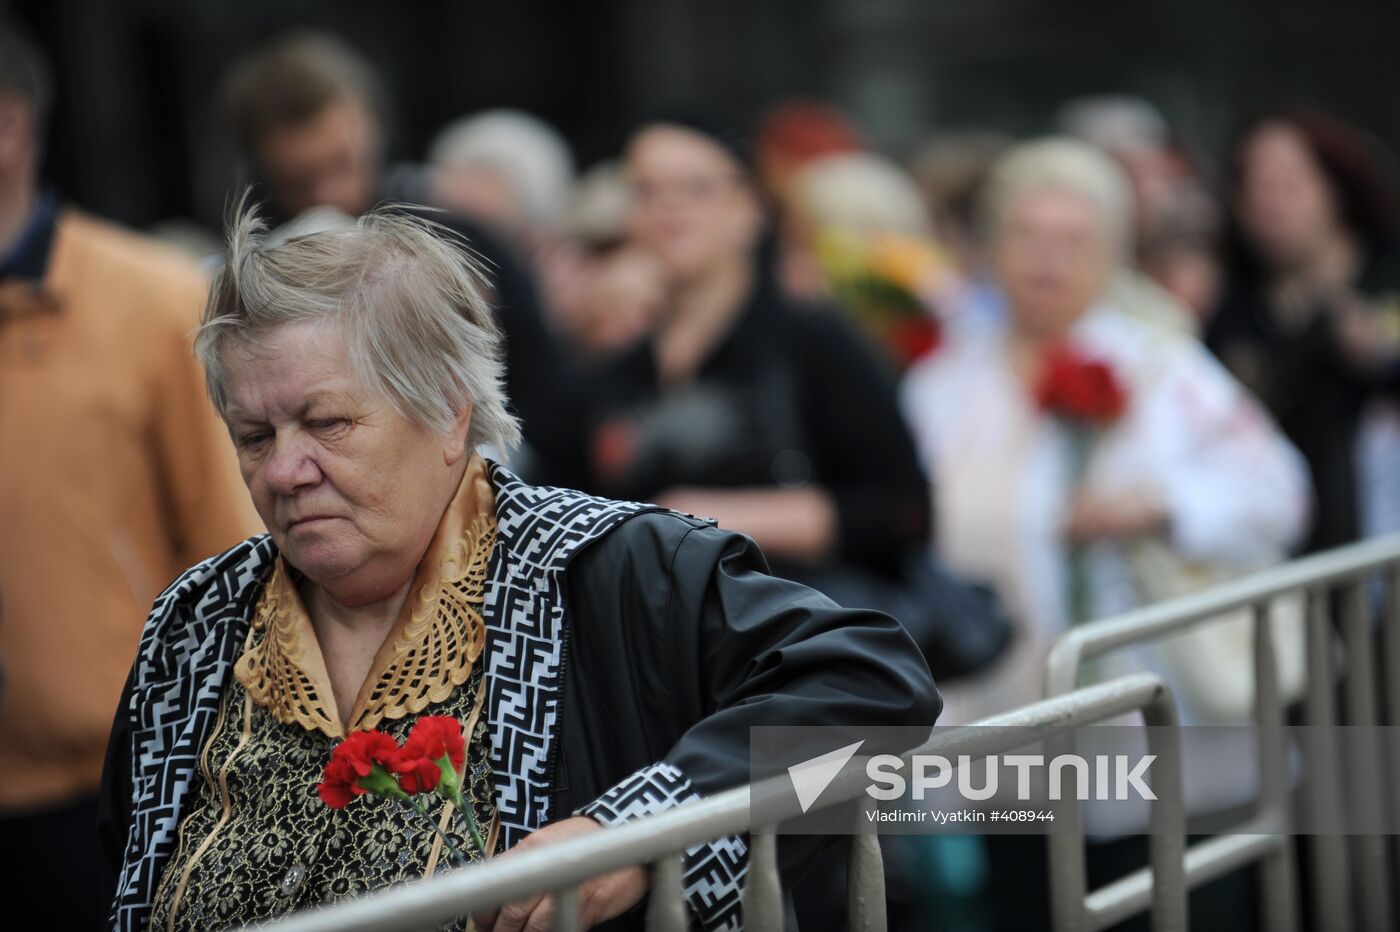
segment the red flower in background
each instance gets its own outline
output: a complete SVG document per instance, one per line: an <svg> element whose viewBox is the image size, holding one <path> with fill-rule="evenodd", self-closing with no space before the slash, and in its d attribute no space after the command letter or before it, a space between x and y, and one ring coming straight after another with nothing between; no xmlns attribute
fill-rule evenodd
<svg viewBox="0 0 1400 932"><path fill-rule="evenodd" d="M932 317L927 316L909 317L891 326L888 332L888 339L895 356L897 365L901 371L908 368L913 362L938 349L942 342L942 334L939 325Z"/></svg>
<svg viewBox="0 0 1400 932"><path fill-rule="evenodd" d="M1061 344L1051 349L1044 357L1041 374L1035 390L1035 399L1042 410L1069 420L1093 424L1105 424L1116 420L1126 408L1127 396L1125 389L1111 368L1101 361L1083 356L1067 345Z"/></svg>

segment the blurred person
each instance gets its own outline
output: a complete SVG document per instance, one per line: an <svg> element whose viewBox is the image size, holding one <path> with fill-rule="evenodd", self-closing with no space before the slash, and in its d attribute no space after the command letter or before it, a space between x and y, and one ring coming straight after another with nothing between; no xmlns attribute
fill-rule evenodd
<svg viewBox="0 0 1400 932"><path fill-rule="evenodd" d="M977 207L986 176L995 159L1011 145L1012 139L1005 134L983 130L968 130L956 132L940 132L921 145L909 163L910 173L918 187L929 217L940 236L959 260L962 270L970 273L981 266L977 229Z"/></svg>
<svg viewBox="0 0 1400 932"><path fill-rule="evenodd" d="M1220 211L1190 154L1175 137L1164 115L1148 101L1128 95L1104 95L1073 100L1062 108L1059 120L1062 130L1101 149L1120 163L1130 181L1134 200L1136 269L1126 269L1119 283L1118 303L1131 312L1139 303L1147 317L1197 333L1217 300L1220 276L1218 256L1213 248L1220 226Z"/></svg>
<svg viewBox="0 0 1400 932"><path fill-rule="evenodd" d="M284 224L313 209L331 209L353 218L383 201L426 203L430 197L413 172L386 171L388 101L374 70L359 54L334 37L310 32L282 35L253 50L232 66L223 84L224 105L252 176L266 194L269 217L275 225ZM545 325L535 281L518 256L472 218L454 214L440 218L463 237L491 271L492 303L505 329L511 397L525 424L525 443L512 464L538 480L559 468L565 453L556 447L571 418L559 400L571 396L572 375Z"/></svg>
<svg viewBox="0 0 1400 932"><path fill-rule="evenodd" d="M992 268L1010 309L1004 327L951 332L939 350L914 367L903 384L904 408L934 483L936 539L950 566L992 581L1017 625L1017 635L1003 659L982 674L945 687L947 724L963 724L1043 698L1046 651L1071 625L1130 609L1282 558L1305 527L1309 502L1305 464L1255 401L1194 338L1143 322L1113 305L1111 282L1133 253L1132 197L1127 180L1112 160L1083 142L1053 138L1017 145L997 162L988 181L984 206ZM1252 689L1247 618L1243 635L1192 637L1106 658L1096 670L1100 677L1146 668L1167 678L1186 723L1244 721ZM1184 730L1185 797L1190 813L1226 811L1254 798L1253 752L1221 728ZM1028 878L1016 899L990 897L1002 929L1042 921L1046 906L1044 846L1040 839L988 838L992 882L1010 872ZM1090 806L1085 811L1090 833L1125 840L1090 846L1090 872L1118 875L1140 858L1142 824ZM1253 894L1244 887L1193 900L1193 924L1236 920ZM1301 683L1301 629L1276 620L1285 692Z"/></svg>
<svg viewBox="0 0 1400 932"><path fill-rule="evenodd" d="M668 294L664 267L653 253L627 239L626 228L631 201L630 190L619 164L612 159L591 166L579 179L561 225L560 248L575 255L567 276L559 276L557 292L548 307L553 328L571 357L585 369L635 344L653 327Z"/></svg>
<svg viewBox="0 0 1400 932"><path fill-rule="evenodd" d="M890 385L861 339L831 314L795 309L775 288L756 256L765 216L751 176L745 143L735 132L704 115L677 112L640 125L626 142L626 169L635 194L629 226L633 240L659 257L668 276L668 300L653 334L599 374L587 453L590 485L602 494L653 501L712 518L754 537L776 563L815 567L840 556L877 572L892 566L901 550L923 543L928 527L927 491Z"/></svg>
<svg viewBox="0 0 1400 932"><path fill-rule="evenodd" d="M541 119L522 111L502 108L480 112L455 120L438 133L428 150L431 180L430 201L457 214L472 217L507 239L531 266L542 288L546 316L554 317L578 297L586 257L562 228L570 202L575 172L572 154L562 134Z"/></svg>
<svg viewBox="0 0 1400 932"><path fill-rule="evenodd" d="M1152 242L1140 250L1141 270L1188 312L1193 332L1204 333L1219 304L1224 284L1224 273L1220 259L1219 239L1213 230L1185 225L1159 231Z"/></svg>
<svg viewBox="0 0 1400 932"><path fill-rule="evenodd" d="M568 208L574 173L573 159L567 144L559 132L539 118L518 110L494 109L464 117L440 130L428 150L434 203L456 212L474 217L513 237L527 239L539 233L556 231Z"/></svg>
<svg viewBox="0 0 1400 932"><path fill-rule="evenodd" d="M956 299L943 309L947 317L957 326L995 323L1006 314L1002 297L992 281L983 246L977 209L987 174L994 161L1013 141L1008 135L984 130L939 133L920 148L910 163L910 169L943 247L950 255L963 282Z"/></svg>
<svg viewBox="0 0 1400 932"><path fill-rule="evenodd" d="M1185 561L1248 567L1278 560L1301 534L1310 502L1303 463L1266 414L1195 339L1141 323L1110 304L1109 283L1132 249L1131 200L1122 171L1091 147L1063 138L1018 145L998 162L988 188L986 207L993 268L1011 311L1004 328L956 334L911 372L902 387L905 410L934 484L939 549L953 563L994 580L1021 626L1021 637L1000 667L980 682L949 691L949 715L968 722L1039 698L1041 664L1047 647L1069 624L1127 609L1140 601L1144 580L1135 578L1135 548L1140 541L1157 541ZM1036 398L1067 353L1082 357L1118 385L1125 408L1100 430L1087 451L1076 451L1071 423ZM1071 605L1066 555L1075 546L1085 550L1088 589L1082 605ZM1073 463L1074 451L1088 454L1083 464Z"/></svg>
<svg viewBox="0 0 1400 932"><path fill-rule="evenodd" d="M1234 149L1232 162L1233 258L1227 292L1207 332L1210 345L1229 368L1262 398L1309 461L1318 506L1304 549L1324 549L1376 533L1400 529L1400 393L1400 261L1395 248L1395 189L1368 141L1354 129L1327 115L1302 110L1264 115L1245 126Z"/></svg>
<svg viewBox="0 0 1400 932"><path fill-rule="evenodd" d="M649 250L632 243L624 241L597 250L586 258L587 267L579 282L579 304L570 334L570 348L590 359L603 359L634 346L653 330L665 307L668 297L666 269L661 259Z"/></svg>
<svg viewBox="0 0 1400 932"><path fill-rule="evenodd" d="M96 837L97 797L105 740L150 602L181 568L224 549L260 526L240 491L229 440L202 396L200 370L186 340L206 296L206 281L191 263L159 244L71 209L39 182L38 168L51 94L49 71L40 50L18 27L0 20L0 461L0 653L6 676L0 703L0 855L7 884L46 928L100 929L108 900Z"/></svg>
<svg viewBox="0 0 1400 932"><path fill-rule="evenodd" d="M787 221L789 246L782 271L789 291L831 301L851 315L885 352L893 366L901 372L917 358L935 347L941 335L940 315L961 302L962 279L935 238L919 192L912 179L896 164L871 152L823 157L806 165L791 183Z"/></svg>
<svg viewBox="0 0 1400 932"><path fill-rule="evenodd" d="M757 725L904 725L921 737L939 712L927 665L899 623L877 612L841 609L811 590L770 575L754 541L653 505L602 500L564 489L528 485L479 450L509 450L520 432L504 390L500 337L473 261L447 231L401 211L371 211L355 223L273 245L254 210L240 210L230 224L228 251L195 341L210 395L233 436L247 490L270 530L186 571L154 605L113 734L104 785L104 843L120 877L110 925L117 930L239 928L443 872L451 854L409 805L375 796L352 797L356 776L327 766L335 749L375 740L395 774L420 774L409 751L421 729L434 728L447 753L417 758L449 781L435 759L454 769L455 800L481 828L466 832L442 795L414 797L469 862L586 836L750 782L750 730ZM730 836L694 846L686 853L682 881L691 922L706 930L738 930L748 842ZM632 866L584 882L577 899L580 928L642 929L649 872ZM539 894L448 925L485 932L549 928L556 899ZM779 843L783 874L790 883L821 840L794 838Z"/></svg>
<svg viewBox="0 0 1400 932"><path fill-rule="evenodd" d="M635 194L629 223L631 239L660 259L668 281L665 301L652 332L595 372L582 446L587 487L600 494L659 502L749 534L764 547L777 573L817 587L841 604L880 608L906 622L939 676L953 675L997 652L1006 626L981 596L952 581L925 559L929 521L928 488L897 406L892 378L869 343L832 311L793 303L778 287L757 253L765 221L742 136L705 114L675 110L639 123L626 144L626 169Z"/></svg>
<svg viewBox="0 0 1400 932"><path fill-rule="evenodd" d="M708 114L678 110L654 115L636 124L625 146L625 166L633 191L630 238L660 258L667 274L667 298L652 333L599 370L590 386L590 411L585 438L586 485L599 494L658 502L751 536L762 546L775 574L813 586L842 606L880 609L899 619L919 645L936 679L961 675L990 661L1004 645L1009 627L988 595L955 579L927 558L928 487L899 414L891 374L869 342L834 311L795 302L778 286L759 249L766 221L744 137ZM795 894L800 928L824 929L844 914L843 849L816 863Z"/></svg>
<svg viewBox="0 0 1400 932"><path fill-rule="evenodd" d="M755 136L753 154L756 179L763 191L779 206L786 201L790 183L807 164L822 157L865 151L867 145L860 131L847 116L834 106L820 101L795 100L782 103L768 110L760 120Z"/></svg>

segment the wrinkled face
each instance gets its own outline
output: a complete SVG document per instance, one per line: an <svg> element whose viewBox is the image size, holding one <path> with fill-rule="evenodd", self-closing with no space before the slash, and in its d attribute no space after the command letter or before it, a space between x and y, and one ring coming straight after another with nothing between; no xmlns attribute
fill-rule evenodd
<svg viewBox="0 0 1400 932"><path fill-rule="evenodd" d="M1096 206L1078 194L1053 188L1028 191L1007 204L1001 215L992 248L994 267L1020 329L1048 338L1062 333L1099 298L1106 286L1116 263L1115 250L1105 222Z"/></svg>
<svg viewBox="0 0 1400 932"><path fill-rule="evenodd" d="M673 276L682 281L693 279L722 264L747 254L757 238L762 218L757 198L738 164L722 148L699 133L683 128L662 125L643 130L632 142L627 151L627 171L635 193L629 227L635 240L660 258Z"/></svg>
<svg viewBox="0 0 1400 932"><path fill-rule="evenodd" d="M1282 124L1268 124L1257 130L1244 145L1240 158L1241 176L1237 204L1240 225L1267 265L1286 268L1307 261L1338 229L1337 210L1330 184L1301 136L1294 129Z"/></svg>
<svg viewBox="0 0 1400 932"><path fill-rule="evenodd" d="M331 103L303 122L274 129L261 141L254 159L276 206L290 218L312 207L330 206L355 217L370 207L375 196L380 146L380 134L376 119L366 106L355 100L346 99Z"/></svg>
<svg viewBox="0 0 1400 932"><path fill-rule="evenodd" d="M351 373L344 339L332 327L293 323L264 336L255 347L230 346L224 356L228 397L227 418L242 472L256 508L283 556L295 567L345 604L363 604L392 594L410 579L460 481L469 411L459 427L446 437L408 418Z"/></svg>

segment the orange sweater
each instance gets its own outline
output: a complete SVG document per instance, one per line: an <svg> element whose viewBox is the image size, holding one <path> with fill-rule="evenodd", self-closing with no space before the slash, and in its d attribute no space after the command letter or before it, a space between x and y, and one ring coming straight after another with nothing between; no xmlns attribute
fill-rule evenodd
<svg viewBox="0 0 1400 932"><path fill-rule="evenodd" d="M97 791L110 723L152 600L182 570L260 528L240 480L229 440L207 401L190 340L208 287L196 267L150 240L70 211L61 211L43 284L13 280L0 282L0 659L6 676L0 698L0 813L61 805Z"/></svg>

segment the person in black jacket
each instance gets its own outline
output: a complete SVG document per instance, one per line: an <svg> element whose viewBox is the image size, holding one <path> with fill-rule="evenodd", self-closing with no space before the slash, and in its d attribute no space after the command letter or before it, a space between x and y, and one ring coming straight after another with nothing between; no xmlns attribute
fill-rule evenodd
<svg viewBox="0 0 1400 932"><path fill-rule="evenodd" d="M927 547L930 522L929 489L898 408L892 380L872 348L843 319L828 310L794 304L776 285L759 247L765 221L742 142L731 130L701 115L677 111L646 120L632 133L626 149L627 172L635 194L630 231L635 242L662 258L671 283L668 305L652 335L596 371L591 378L584 442L585 488L600 494L658 502L752 535L774 562L775 572L808 581L897 576L908 553Z"/></svg>
<svg viewBox="0 0 1400 932"><path fill-rule="evenodd" d="M1225 297L1206 330L1206 342L1241 382L1256 392L1309 463L1317 505L1304 551L1321 550L1400 528L1400 346L1400 254L1396 248L1396 196L1383 165L1363 135L1334 118L1311 110L1284 110L1260 116L1245 127L1234 150L1232 264Z"/></svg>
<svg viewBox="0 0 1400 932"><path fill-rule="evenodd" d="M843 609L809 588L771 576L754 541L673 510L530 485L474 451L483 444L509 451L520 431L502 389L500 338L471 263L449 238L414 214L373 210L356 224L271 244L253 209L236 219L196 343L212 399L229 426L252 499L269 531L187 571L155 602L114 724L102 791L103 841L118 877L113 927L221 928L259 922L437 871L448 854L410 809L379 797L357 796L339 809L313 790L339 740L375 729L397 743L426 715L456 718L466 749L458 780L484 839L480 849L455 827L447 835L472 858L577 837L749 781L749 730L758 725L932 726L941 704L921 653L898 622L878 612ZM739 929L746 842L736 836L696 846L685 854L685 889L693 918L706 929ZM649 877L642 867L593 878L580 893L584 926L638 928ZM542 895L475 918L479 928L501 932L544 925L554 902ZM799 839L781 846L785 878L794 881L815 851ZM444 801L433 798L428 814L442 820Z"/></svg>
<svg viewBox="0 0 1400 932"><path fill-rule="evenodd" d="M223 104L250 177L257 181L267 217L275 225L292 223L309 212L326 209L353 219L382 202L436 206L422 170L405 163L386 169L389 111L387 96L371 65L339 39L315 32L296 32L272 38L235 63L224 80ZM523 444L513 452L512 467L535 481L557 481L572 451L562 445L572 414L559 401L574 395L575 377L566 355L561 353L546 323L536 282L526 261L481 219L453 211L428 210L426 215L457 233L480 259L491 303L505 336L506 376L511 402L523 425Z"/></svg>

